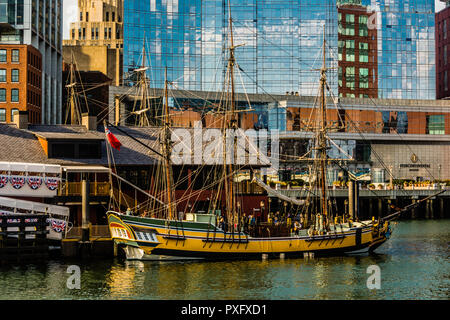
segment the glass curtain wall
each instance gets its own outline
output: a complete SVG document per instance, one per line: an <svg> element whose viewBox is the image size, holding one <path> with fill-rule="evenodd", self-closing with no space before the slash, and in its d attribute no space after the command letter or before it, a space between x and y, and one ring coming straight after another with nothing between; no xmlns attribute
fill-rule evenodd
<svg viewBox="0 0 450 320"><path fill-rule="evenodd" d="M327 65L337 67L337 13L335 0L231 0L231 12L233 20L234 45L243 45L236 49L236 57L239 67L235 79L237 91L251 93L292 94L317 95L319 76L318 68L322 65L322 47L324 24L327 43ZM222 91L228 55L227 49L229 42L227 0L152 0L144 2L131 0L124 3L124 72L129 73L133 70L142 66L143 47L146 47L146 66L150 66L149 73L152 87L162 88L164 84L164 70L167 65L169 78L179 89L210 91ZM337 69L330 69L329 74L330 85L337 96Z"/></svg>
<svg viewBox="0 0 450 320"><path fill-rule="evenodd" d="M409 0L405 1L383 0L363 0L363 4L368 5L377 11L378 25L378 43L379 83L379 97L393 99L436 99L435 87L435 0Z"/></svg>

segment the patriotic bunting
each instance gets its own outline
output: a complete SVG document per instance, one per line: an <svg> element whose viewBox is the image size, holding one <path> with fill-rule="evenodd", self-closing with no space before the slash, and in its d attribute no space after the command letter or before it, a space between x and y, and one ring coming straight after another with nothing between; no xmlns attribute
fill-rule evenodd
<svg viewBox="0 0 450 320"><path fill-rule="evenodd" d="M11 176L10 178L10 182L15 189L21 189L25 184L25 177L23 176Z"/></svg>
<svg viewBox="0 0 450 320"><path fill-rule="evenodd" d="M31 189L36 190L42 185L42 178L40 177L28 177L28 184Z"/></svg>

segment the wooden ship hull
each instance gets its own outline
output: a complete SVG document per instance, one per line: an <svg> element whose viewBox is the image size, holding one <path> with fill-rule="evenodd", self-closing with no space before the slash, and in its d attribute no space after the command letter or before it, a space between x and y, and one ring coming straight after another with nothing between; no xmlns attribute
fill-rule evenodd
<svg viewBox="0 0 450 320"><path fill-rule="evenodd" d="M318 235L308 234L308 230L300 230L299 234L276 237L252 237L242 232L225 232L211 223L187 221L179 221L124 215L111 211L107 213L111 235L117 245L124 248L128 259L141 259L144 255L199 258L206 259L257 259L275 257L301 257L306 256L342 255L350 253L372 252L387 240L390 234L389 222L379 225L372 221L365 221L360 223L331 225L331 231Z"/></svg>

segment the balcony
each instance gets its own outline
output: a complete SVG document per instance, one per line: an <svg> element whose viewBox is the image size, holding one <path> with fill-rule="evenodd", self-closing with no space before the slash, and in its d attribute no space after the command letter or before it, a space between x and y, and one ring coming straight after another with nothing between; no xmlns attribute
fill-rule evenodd
<svg viewBox="0 0 450 320"><path fill-rule="evenodd" d="M61 184L60 188L58 190L58 196L82 196L82 182L66 182ZM110 196L110 182L90 182L89 185L90 196Z"/></svg>

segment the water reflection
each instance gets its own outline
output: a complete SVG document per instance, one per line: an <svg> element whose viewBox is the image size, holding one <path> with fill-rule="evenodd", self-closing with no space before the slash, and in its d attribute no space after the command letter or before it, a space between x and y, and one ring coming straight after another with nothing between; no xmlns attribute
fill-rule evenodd
<svg viewBox="0 0 450 320"><path fill-rule="evenodd" d="M214 262L197 261L183 262L170 262L103 260L82 263L78 261L53 261L40 265L31 264L14 266L0 266L0 299L156 299L160 300L209 299L225 300L232 299L268 299L273 300L288 299L447 299L449 284L449 254L448 245L450 220L443 221L426 221L402 222L396 229L390 242L381 247L378 254L367 256L354 256L302 259ZM68 278L67 267L77 263L81 269L81 290L71 290L66 287L66 282ZM371 265L378 265L381 270L381 290L368 290L366 284L369 275L366 269Z"/></svg>

